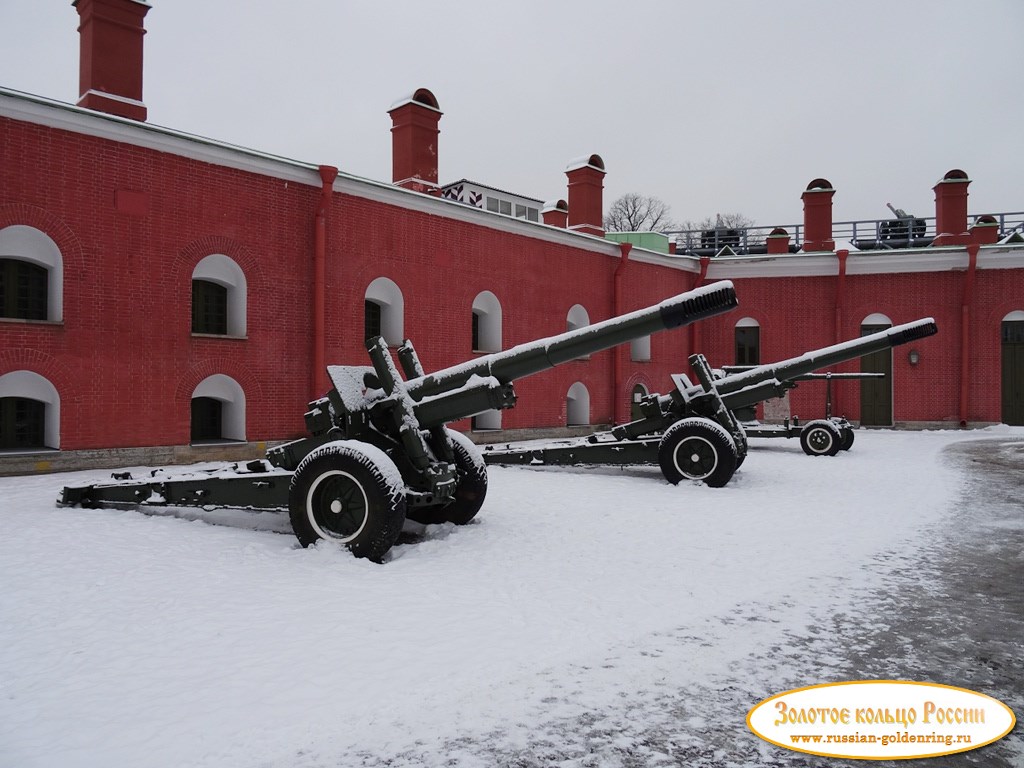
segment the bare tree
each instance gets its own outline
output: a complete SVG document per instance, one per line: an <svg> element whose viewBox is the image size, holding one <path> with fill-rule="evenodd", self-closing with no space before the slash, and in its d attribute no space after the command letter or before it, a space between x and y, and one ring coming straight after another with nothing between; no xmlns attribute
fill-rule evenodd
<svg viewBox="0 0 1024 768"><path fill-rule="evenodd" d="M680 228L684 230L738 229L746 229L754 225L755 221L744 215L739 213L733 213L729 214L718 214L714 217L709 216L697 222L693 222L688 220L683 222Z"/></svg>
<svg viewBox="0 0 1024 768"><path fill-rule="evenodd" d="M680 226L680 232L676 237L677 247L683 250L687 250L702 247L719 247L723 245L748 247L762 242L765 236L760 230L747 231L756 224L754 220L740 213L731 213L705 217L697 222L686 220Z"/></svg>
<svg viewBox="0 0 1024 768"><path fill-rule="evenodd" d="M676 223L671 219L669 206L656 197L642 195L635 193L628 193L613 201L604 220L604 230L609 231L629 232L642 231L650 231L661 232L677 229Z"/></svg>

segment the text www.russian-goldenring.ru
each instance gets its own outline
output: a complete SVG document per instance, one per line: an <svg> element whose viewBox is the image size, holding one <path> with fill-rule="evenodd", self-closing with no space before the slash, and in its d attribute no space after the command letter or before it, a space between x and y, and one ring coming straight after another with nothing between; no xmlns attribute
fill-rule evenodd
<svg viewBox="0 0 1024 768"><path fill-rule="evenodd" d="M906 731L899 733L878 735L874 734L826 734L800 735L794 734L789 737L794 745L829 744L878 744L884 747L894 744L905 744L909 743L926 744L942 744L949 747L955 744L971 744L971 736L967 734L913 734Z"/></svg>

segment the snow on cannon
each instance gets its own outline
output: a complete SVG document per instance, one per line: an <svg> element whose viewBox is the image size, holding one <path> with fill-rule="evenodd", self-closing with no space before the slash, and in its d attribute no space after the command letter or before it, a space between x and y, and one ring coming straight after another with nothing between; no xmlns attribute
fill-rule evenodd
<svg viewBox="0 0 1024 768"><path fill-rule="evenodd" d="M471 521L483 504L487 488L486 466L475 444L446 424L491 410L513 408L517 398L511 382L656 332L680 327L735 309L737 301L732 282L722 281L675 296L651 307L426 374L408 340L396 351L403 380L384 341L377 337L366 342L372 366L328 366L332 386L326 396L311 403L304 419L311 436L268 449L265 460L174 480L158 470L146 481L123 476L109 483L64 488L58 504L88 507L161 505L166 506L232 507L255 510L288 509L292 529L303 547L325 538L347 546L354 555L380 561L397 539L407 518L420 523L449 522L462 525Z"/></svg>
<svg viewBox="0 0 1024 768"><path fill-rule="evenodd" d="M672 375L676 389L667 395L653 394L640 401L641 418L587 438L542 448L489 447L484 460L490 464L658 464L667 480L674 484L684 480L701 481L714 488L726 485L747 455L747 434L735 412L772 398L780 397L815 370L936 334L937 328L931 317L811 352L773 364L752 367L739 373L716 376L702 354L691 355L689 361L699 383L693 385L684 374ZM805 423L800 435L805 451L819 455L833 455L846 443L852 444L852 430L846 422L847 433L834 420L824 419Z"/></svg>

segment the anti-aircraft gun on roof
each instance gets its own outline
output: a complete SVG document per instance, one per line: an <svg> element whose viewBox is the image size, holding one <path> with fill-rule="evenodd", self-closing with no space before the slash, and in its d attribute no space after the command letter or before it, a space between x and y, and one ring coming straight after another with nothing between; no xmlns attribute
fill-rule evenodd
<svg viewBox="0 0 1024 768"><path fill-rule="evenodd" d="M908 247L928 244L920 241L925 237L926 229L926 220L907 213L904 209L894 207L891 203L886 203L888 207L896 217L896 219L879 222L879 240L889 247L894 248Z"/></svg>
<svg viewBox="0 0 1024 768"><path fill-rule="evenodd" d="M699 382L694 385L683 373L671 376L676 388L667 395L651 394L640 402L641 418L587 438L539 448L504 446L491 446L484 454L487 464L658 464L667 480L675 484L687 478L716 488L727 484L748 453L747 434L736 413L766 400L782 396L814 371L935 334L938 328L930 317L770 364L752 367L740 372L717 376L701 353L689 356L689 362ZM803 426L800 437L804 451L816 455L834 455L853 435L829 419L811 421Z"/></svg>
<svg viewBox="0 0 1024 768"><path fill-rule="evenodd" d="M366 342L372 366L329 366L332 387L326 396L311 403L304 417L311 436L269 449L265 460L175 479L157 470L149 479L120 478L110 483L64 488L58 504L88 507L158 505L288 510L293 530L304 547L324 538L344 544L357 556L380 560L395 542L405 521L469 523L482 506L487 490L487 470L478 450L466 437L445 425L490 410L512 408L516 401L513 381L650 334L687 325L731 310L738 305L731 282L723 281L681 294L645 309L426 374L408 340L397 351L403 381L384 341L378 337Z"/></svg>

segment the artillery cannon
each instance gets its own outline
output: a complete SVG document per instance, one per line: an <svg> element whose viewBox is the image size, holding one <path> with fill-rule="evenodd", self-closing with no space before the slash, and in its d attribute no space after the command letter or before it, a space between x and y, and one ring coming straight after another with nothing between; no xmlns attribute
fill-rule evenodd
<svg viewBox="0 0 1024 768"><path fill-rule="evenodd" d="M896 217L896 219L881 222L879 226L879 239L893 247L906 247L925 237L926 227L925 220L908 213L903 209L894 207L891 203L886 203L888 207Z"/></svg>
<svg viewBox="0 0 1024 768"><path fill-rule="evenodd" d="M931 317L810 352L773 364L752 367L735 373L716 376L703 354L690 355L689 362L699 382L694 385L683 373L671 376L676 389L667 395L652 394L640 401L641 418L579 441L543 448L492 447L484 453L487 464L659 464L665 478L675 484L685 479L703 482L712 487L725 486L748 454L747 434L736 413L771 398L780 397L816 370L935 334L938 330ZM800 434L803 450L814 455L834 455L845 444L852 445L852 429L826 419L805 423Z"/></svg>
<svg viewBox="0 0 1024 768"><path fill-rule="evenodd" d="M88 507L157 505L168 506L234 507L255 510L288 509L292 529L304 547L324 538L346 545L356 556L380 560L395 542L407 518L422 523L445 522L468 524L482 507L487 488L486 467L474 443L445 424L491 410L512 408L516 401L513 381L650 334L687 325L733 309L738 304L731 282L723 281L684 293L650 307L425 375L412 344L406 340L396 352L406 380L400 376L386 344L379 337L366 341L372 366L328 366L332 387L326 396L310 403L304 419L311 436L268 449L265 460L178 479L166 478L159 470L145 481L122 476L111 483L64 488L57 504Z"/></svg>

